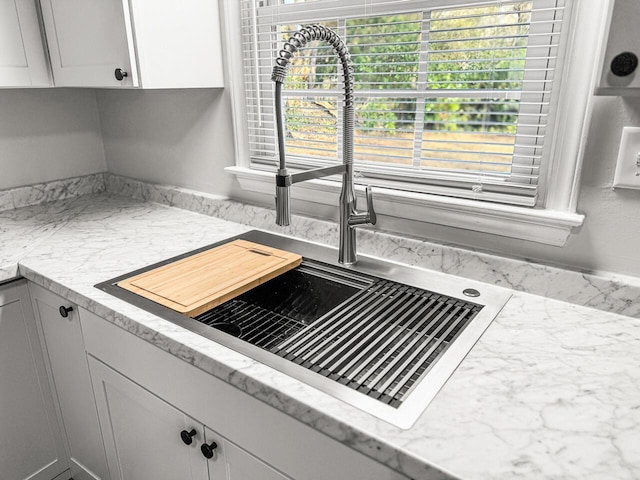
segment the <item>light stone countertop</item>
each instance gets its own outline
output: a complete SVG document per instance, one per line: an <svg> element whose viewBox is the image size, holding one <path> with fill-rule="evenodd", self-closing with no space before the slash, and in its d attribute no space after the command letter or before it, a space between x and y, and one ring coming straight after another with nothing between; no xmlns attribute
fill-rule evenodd
<svg viewBox="0 0 640 480"><path fill-rule="evenodd" d="M640 477L640 320L523 293L517 291L414 426L408 430L399 429L300 382L214 342L183 329L94 288L94 284L165 259L247 231L251 227L163 205L105 194L93 195L0 212L0 283L20 274L196 366L228 382L335 439L411 477L422 479L450 478L445 472L462 478L485 479L535 478L628 479Z"/></svg>

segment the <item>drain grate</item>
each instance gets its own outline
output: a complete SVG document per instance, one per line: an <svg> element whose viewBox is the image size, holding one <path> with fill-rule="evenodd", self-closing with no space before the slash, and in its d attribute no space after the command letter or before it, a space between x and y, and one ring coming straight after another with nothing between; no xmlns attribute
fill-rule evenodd
<svg viewBox="0 0 640 480"><path fill-rule="evenodd" d="M379 400L394 407L399 406L430 368L481 309L480 305L393 282L382 280L361 292L331 315L327 315L271 350L287 359Z"/></svg>
<svg viewBox="0 0 640 480"><path fill-rule="evenodd" d="M197 317L198 321L229 333L228 324L234 325L239 338L394 407L398 407L447 348L479 312L483 306L466 301L386 280L378 280L310 324L255 306L239 297Z"/></svg>

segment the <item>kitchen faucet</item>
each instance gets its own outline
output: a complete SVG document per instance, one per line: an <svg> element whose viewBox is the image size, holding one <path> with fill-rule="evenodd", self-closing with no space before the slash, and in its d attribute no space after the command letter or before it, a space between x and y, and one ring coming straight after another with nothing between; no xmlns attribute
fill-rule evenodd
<svg viewBox="0 0 640 480"><path fill-rule="evenodd" d="M360 225L375 224L376 220L370 185L366 187L367 211L358 213L356 209L357 200L354 189L353 174L354 114L354 91L353 66L346 44L334 31L321 25L306 25L291 35L280 51L270 79L275 82L275 108L280 162L276 177L276 224L283 226L289 225L291 220L290 199L290 188L291 184L316 178L342 173L342 187L340 197L340 219L339 262L346 265L355 264L357 260L355 227ZM323 40L330 44L341 62L344 79L343 138L343 164L315 169L299 173L291 174L287 173L285 158L285 146L282 107L282 86L285 81L289 63L296 51L312 40Z"/></svg>

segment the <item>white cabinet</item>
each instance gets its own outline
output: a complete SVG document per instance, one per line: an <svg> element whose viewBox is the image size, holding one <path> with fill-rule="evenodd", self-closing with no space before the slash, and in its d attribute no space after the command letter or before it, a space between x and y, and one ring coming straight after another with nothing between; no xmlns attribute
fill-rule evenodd
<svg viewBox="0 0 640 480"><path fill-rule="evenodd" d="M113 480L171 480L179 478L187 480L287 480L282 475L200 423L100 362L90 357L89 361L103 434Z"/></svg>
<svg viewBox="0 0 640 480"><path fill-rule="evenodd" d="M40 328L43 347L53 381L53 390L57 395L60 413L66 437L69 452L71 473L75 479L110 479L97 414L77 307L69 302L38 286L30 284L31 299Z"/></svg>
<svg viewBox="0 0 640 480"><path fill-rule="evenodd" d="M67 471L66 456L59 424L56 416L53 397L50 390L26 283L24 280L0 286L0 478L15 480L49 480Z"/></svg>
<svg viewBox="0 0 640 480"><path fill-rule="evenodd" d="M51 85L46 56L41 34L36 5L36 0L0 0L0 87L45 87Z"/></svg>
<svg viewBox="0 0 640 480"><path fill-rule="evenodd" d="M223 79L220 23L217 0L105 0L89 2L85 0L41 0L42 9L55 86L98 87L186 88L223 87Z"/></svg>

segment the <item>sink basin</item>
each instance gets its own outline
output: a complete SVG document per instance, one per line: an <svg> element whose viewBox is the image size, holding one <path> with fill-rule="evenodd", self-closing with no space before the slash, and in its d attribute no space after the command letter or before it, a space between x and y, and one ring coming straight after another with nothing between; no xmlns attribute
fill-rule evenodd
<svg viewBox="0 0 640 480"><path fill-rule="evenodd" d="M238 238L301 254L304 260L300 266L194 318L187 317L117 286L119 280L219 245L212 245L96 285L103 290L197 333L225 345L402 428L409 428L424 410L510 297L510 293L503 289L468 280L364 257L355 266L345 267L334 263L335 251L330 248L258 231L250 231Z"/></svg>

